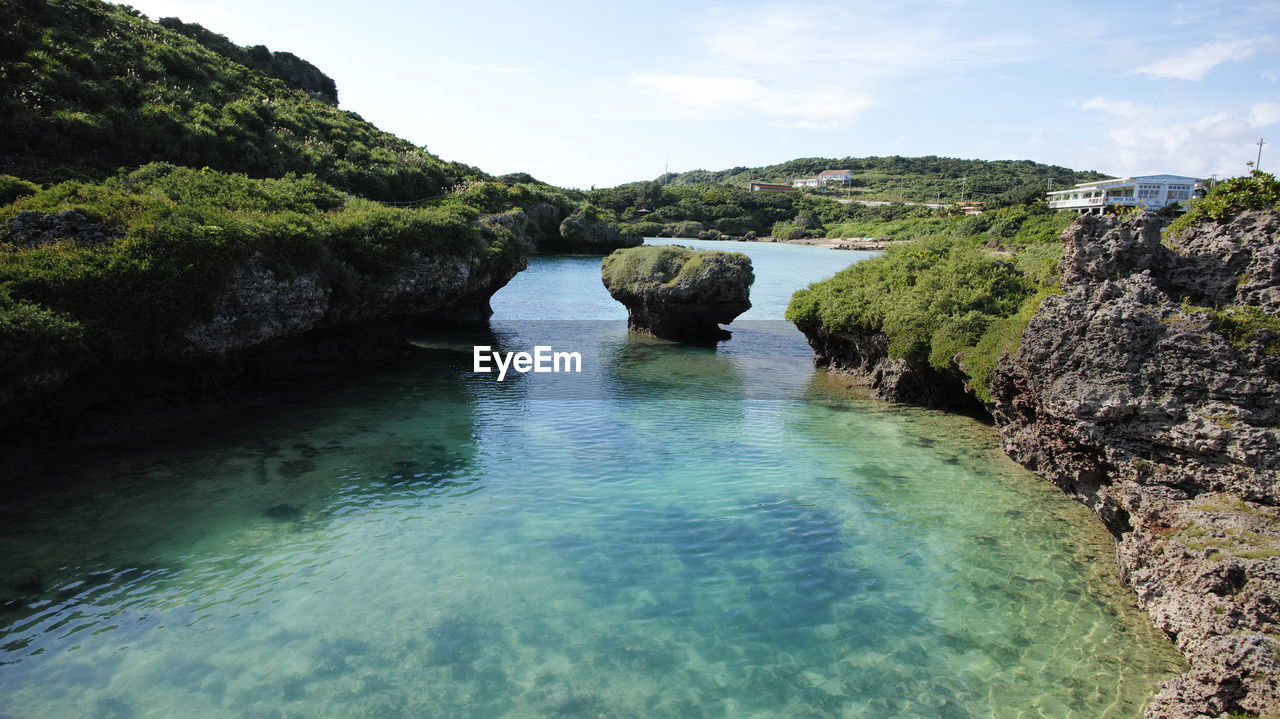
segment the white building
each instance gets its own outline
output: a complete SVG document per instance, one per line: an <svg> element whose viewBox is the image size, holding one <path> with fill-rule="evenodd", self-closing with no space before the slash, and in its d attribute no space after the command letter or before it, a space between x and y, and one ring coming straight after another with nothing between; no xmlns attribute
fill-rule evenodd
<svg viewBox="0 0 1280 719"><path fill-rule="evenodd" d="M1192 197L1198 178L1172 175L1149 175L1105 180L1079 184L1069 189L1049 192L1047 197L1050 208L1056 210L1071 210L1083 214L1101 214L1110 206L1135 207L1147 209L1159 209L1171 203L1186 201Z"/></svg>
<svg viewBox="0 0 1280 719"><path fill-rule="evenodd" d="M815 187L819 186L819 178L815 176L816 177L800 178L793 181L793 187Z"/></svg>
<svg viewBox="0 0 1280 719"><path fill-rule="evenodd" d="M846 169L838 169L836 170L825 170L819 173L817 180L820 185L825 185L831 183L839 183L843 184L851 181L853 176L852 170Z"/></svg>

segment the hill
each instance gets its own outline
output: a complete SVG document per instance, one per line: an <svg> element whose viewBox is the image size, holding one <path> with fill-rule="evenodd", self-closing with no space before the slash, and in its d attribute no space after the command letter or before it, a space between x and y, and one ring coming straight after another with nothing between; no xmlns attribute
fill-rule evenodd
<svg viewBox="0 0 1280 719"><path fill-rule="evenodd" d="M89 409L126 413L137 397L176 407L220 396L239 383L309 371L312 365L357 362L369 352L406 351L405 328L428 321L477 321L490 315L489 297L526 266L528 254L536 249L605 252L641 241L633 232L619 230L614 214L520 172L497 180L473 167L444 160L312 95L328 79L308 62L261 48L242 48L200 26L154 23L129 8L92 0L0 0L5 24L0 27L0 461L32 435L45 447L57 443L52 427L73 441Z"/></svg>
<svg viewBox="0 0 1280 719"><path fill-rule="evenodd" d="M43 183L72 179L102 179L120 167L134 167L157 161L244 174L257 178L310 173L341 190L379 201L411 201L437 195L463 180L484 175L473 167L444 161L412 143L382 131L359 116L313 99L309 83L295 78L287 82L270 75L306 77L314 67L300 60L296 64L263 48L242 48L198 26L169 23L181 33L152 22L131 9L93 0L0 0L0 67L0 172Z"/></svg>
<svg viewBox="0 0 1280 719"><path fill-rule="evenodd" d="M933 156L905 157L895 155L886 157L802 158L763 167L738 167L716 171L697 170L664 175L657 180L664 185L728 184L745 188L751 181L789 184L796 179L814 176L823 170L848 169L853 171L853 179L848 188L854 199L877 200L904 200L908 202L948 202L989 199L1031 184L1043 190L1051 180L1055 188L1106 178L1104 174L1023 160L969 160Z"/></svg>
<svg viewBox="0 0 1280 719"><path fill-rule="evenodd" d="M196 23L185 23L180 18L168 17L158 21L161 26L189 37L209 49L222 55L235 62L280 80L292 88L304 91L313 98L335 106L339 104L336 83L314 65L291 53L271 50L263 45L240 46L230 41L227 37L209 30Z"/></svg>

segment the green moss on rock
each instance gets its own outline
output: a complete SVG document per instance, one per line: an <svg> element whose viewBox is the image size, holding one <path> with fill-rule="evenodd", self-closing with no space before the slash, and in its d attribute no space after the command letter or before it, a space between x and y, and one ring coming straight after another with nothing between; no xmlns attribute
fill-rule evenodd
<svg viewBox="0 0 1280 719"><path fill-rule="evenodd" d="M745 254L716 251L699 251L676 245L656 245L615 251L602 262L602 281L613 297L627 306L631 330L674 340L703 341L729 338L729 332L719 328L750 308L749 289L754 280L750 259Z"/></svg>

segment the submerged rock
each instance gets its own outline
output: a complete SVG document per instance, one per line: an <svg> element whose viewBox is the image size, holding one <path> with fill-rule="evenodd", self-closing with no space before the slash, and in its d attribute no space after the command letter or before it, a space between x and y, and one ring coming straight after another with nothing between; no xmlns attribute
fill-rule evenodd
<svg viewBox="0 0 1280 719"><path fill-rule="evenodd" d="M1168 719L1229 714L1272 715L1280 712L1280 347L1280 214L1250 211L1227 222L1198 225L1178 236L1163 238L1157 218L1083 217L1067 234L1061 269L1063 294L1047 298L1025 332L1018 352L1002 361L991 377L992 413L1008 454L1093 509L1117 538L1117 563L1140 603L1189 659L1191 671L1164 683L1146 711L1147 719Z"/></svg>
<svg viewBox="0 0 1280 719"><path fill-rule="evenodd" d="M602 281L612 296L627 307L631 331L679 341L702 342L726 339L732 335L718 325L728 323L750 308L749 289L754 280L751 262L744 254L715 251L697 251L687 247L672 245L640 247L616 251L602 262Z"/></svg>

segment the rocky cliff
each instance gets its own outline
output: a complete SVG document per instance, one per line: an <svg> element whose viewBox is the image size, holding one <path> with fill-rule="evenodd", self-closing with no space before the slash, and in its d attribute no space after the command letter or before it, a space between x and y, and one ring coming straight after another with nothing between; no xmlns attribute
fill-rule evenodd
<svg viewBox="0 0 1280 719"><path fill-rule="evenodd" d="M833 330L817 323L801 322L797 326L805 335L814 353L814 365L837 373L870 392L872 396L882 400L966 411L982 411L981 404L964 388L964 379L958 370L945 371L932 368L925 359L917 357L896 358L890 357L888 338L880 332L859 329Z"/></svg>
<svg viewBox="0 0 1280 719"><path fill-rule="evenodd" d="M1082 217L1063 234L1064 256L1059 266L1062 292L1043 300L1014 351L1001 359L988 378L991 413L1006 453L1094 510L1116 538L1118 568L1156 624L1172 638L1191 664L1190 672L1163 683L1145 711L1147 719L1280 715L1280 405L1280 212L1251 210L1165 238L1158 218ZM922 358L890 358L888 337L874 330L830 330L819 323L799 321L815 353L815 362L854 380L882 399L942 407L985 407L964 390L963 355L949 371L936 369Z"/></svg>
<svg viewBox="0 0 1280 719"><path fill-rule="evenodd" d="M1162 684L1146 713L1148 719L1280 713L1280 422L1280 216L1273 212L1249 212L1227 222L1202 224L1163 242L1156 218L1083 217L1067 234L1061 270L1064 294L1046 299L1024 333L1019 349L1000 363L991 378L992 412L1006 452L1095 510L1116 537L1120 570L1158 626L1170 635L1191 662L1191 672Z"/></svg>
<svg viewBox="0 0 1280 719"><path fill-rule="evenodd" d="M750 259L741 254L716 251L697 251L681 246L648 246L615 251L602 262L602 281L612 296L627 307L629 330L671 340L704 343L730 338L730 333L718 326L728 323L750 308L749 289L754 279Z"/></svg>
<svg viewBox="0 0 1280 719"><path fill-rule="evenodd" d="M482 241L471 254L426 249L415 251L390 271L356 279L323 254L309 271L284 272L258 255L232 266L222 279L221 287L198 317L180 330L150 337L145 357L108 359L0 378L0 455L14 454L26 444L44 445L65 441L92 443L157 428L193 409L195 415L208 414L209 406L263 378L310 374L378 356L394 355L408 350L402 331L425 322L466 322L486 319L491 313L489 298L526 266L530 249L525 212L515 211L481 218L473 229ZM10 222L9 232L22 243L97 242L123 233L89 220L75 210L53 213L25 212ZM19 468L21 463L0 463L0 479Z"/></svg>

